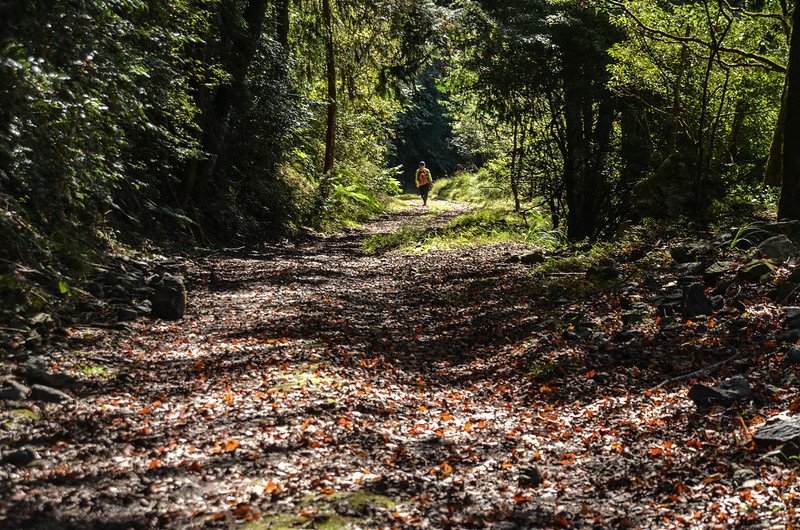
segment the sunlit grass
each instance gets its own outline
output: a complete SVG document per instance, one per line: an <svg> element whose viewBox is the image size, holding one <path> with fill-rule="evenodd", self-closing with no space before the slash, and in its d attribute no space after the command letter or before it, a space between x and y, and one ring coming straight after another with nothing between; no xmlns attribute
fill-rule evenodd
<svg viewBox="0 0 800 530"><path fill-rule="evenodd" d="M361 250L368 255L396 251L418 253L461 247L478 246L503 243L524 243L538 246L555 247L560 239L548 232L544 219L538 216L528 216L527 222L517 213L504 209L480 209L458 216L443 226L428 226L434 216L426 215L410 223L404 223L397 231L372 235L365 240Z"/></svg>

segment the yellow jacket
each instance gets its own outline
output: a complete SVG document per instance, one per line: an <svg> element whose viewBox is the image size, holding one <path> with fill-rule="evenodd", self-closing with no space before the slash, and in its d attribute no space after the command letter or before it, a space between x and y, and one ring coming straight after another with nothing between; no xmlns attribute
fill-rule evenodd
<svg viewBox="0 0 800 530"><path fill-rule="evenodd" d="M430 170L426 167L422 167L424 168L419 168L416 172L415 181L417 188L426 184L432 184L433 181Z"/></svg>

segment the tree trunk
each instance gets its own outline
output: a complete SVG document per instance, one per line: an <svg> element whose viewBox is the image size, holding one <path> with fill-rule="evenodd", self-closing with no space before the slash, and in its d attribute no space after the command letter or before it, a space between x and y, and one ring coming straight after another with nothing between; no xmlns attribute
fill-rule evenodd
<svg viewBox="0 0 800 530"><path fill-rule="evenodd" d="M782 93L777 123L773 135L771 146L764 177L764 186L778 186L781 184L783 171L783 160L784 130L786 122L786 105L788 96L789 74L787 72Z"/></svg>
<svg viewBox="0 0 800 530"><path fill-rule="evenodd" d="M793 26L789 56L789 64L787 72L788 86L788 92L786 102L786 118L784 130L783 167L783 182L778 212L779 219L800 220L800 9L795 8L793 16Z"/></svg>
<svg viewBox="0 0 800 530"><path fill-rule="evenodd" d="M331 0L323 0L323 14L325 29L326 65L328 103L323 174L327 174L334 169L334 154L336 134L337 98L336 75L336 70L334 46L333 19L331 5Z"/></svg>
<svg viewBox="0 0 800 530"><path fill-rule="evenodd" d="M568 238L573 241L591 237L594 233L594 227L587 224L587 218L585 210L585 177L587 153L587 132L584 128L585 122L584 117L585 97L580 87L575 86L576 82L567 80L564 92L564 110L566 155L564 161L564 182L567 205L567 226ZM573 70L573 74L577 77L582 74Z"/></svg>
<svg viewBox="0 0 800 530"><path fill-rule="evenodd" d="M289 47L289 27L290 21L289 14L290 0L276 0L275 4L276 14L276 41L287 51Z"/></svg>

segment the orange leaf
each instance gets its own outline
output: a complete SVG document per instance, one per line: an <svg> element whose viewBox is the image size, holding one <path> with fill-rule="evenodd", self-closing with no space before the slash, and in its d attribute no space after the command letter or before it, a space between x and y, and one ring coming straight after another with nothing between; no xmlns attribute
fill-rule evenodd
<svg viewBox="0 0 800 530"><path fill-rule="evenodd" d="M514 495L512 500L516 503L521 503L528 502L532 501L530 496L520 495Z"/></svg>
<svg viewBox="0 0 800 530"><path fill-rule="evenodd" d="M264 490L267 493L272 493L276 491L277 489L277 485L271 480L270 480L265 487Z"/></svg>
<svg viewBox="0 0 800 530"><path fill-rule="evenodd" d="M467 432L471 432L471 431L473 424L473 423L468 421L464 426L464 430Z"/></svg>
<svg viewBox="0 0 800 530"><path fill-rule="evenodd" d="M202 467L198 461L193 461L188 467L187 469L192 472L196 472L198 473L202 471Z"/></svg>
<svg viewBox="0 0 800 530"><path fill-rule="evenodd" d="M240 505L234 510L233 514L237 519L242 519L249 515L252 510L251 506L247 504Z"/></svg>
<svg viewBox="0 0 800 530"><path fill-rule="evenodd" d="M661 448L655 447L657 448L653 448L649 451L651 455L656 456L660 456L664 454L664 452Z"/></svg>
<svg viewBox="0 0 800 530"><path fill-rule="evenodd" d="M225 452L231 452L235 450L239 446L239 442L237 440L231 439L226 442L224 448Z"/></svg>
<svg viewBox="0 0 800 530"><path fill-rule="evenodd" d="M157 459L152 459L154 460L151 460L148 466L148 469L154 469L161 466L163 462Z"/></svg>

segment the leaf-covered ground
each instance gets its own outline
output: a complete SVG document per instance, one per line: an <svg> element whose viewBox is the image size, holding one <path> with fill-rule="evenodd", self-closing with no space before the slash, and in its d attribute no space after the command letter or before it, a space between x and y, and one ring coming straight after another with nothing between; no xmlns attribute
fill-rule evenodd
<svg viewBox="0 0 800 530"><path fill-rule="evenodd" d="M754 428L775 412L795 408L794 369L773 340L778 315L776 307L741 293L711 320L657 319L656 300L680 278L666 255L653 249L628 249L615 258L624 276L604 283L545 265L536 268L508 258L526 253L522 246L498 245L414 254L365 255L360 248L367 235L395 230L408 221L441 225L464 210L453 204L431 220L419 206L342 235L269 245L191 262L189 270L191 308L185 320L170 323L139 318L129 329L71 328L69 350L52 352L53 368L78 375L83 382L72 404L2 406L2 448L32 447L38 455L31 465L0 467L0 526L7 528L174 528L243 526L247 528L640 528L784 527L797 519L798 477L795 467L754 448L750 440ZM699 379L712 382L726 375L744 374L755 388L754 399L731 408L699 412L685 394L693 380L681 380L651 390L664 381L736 355L740 355Z"/></svg>

